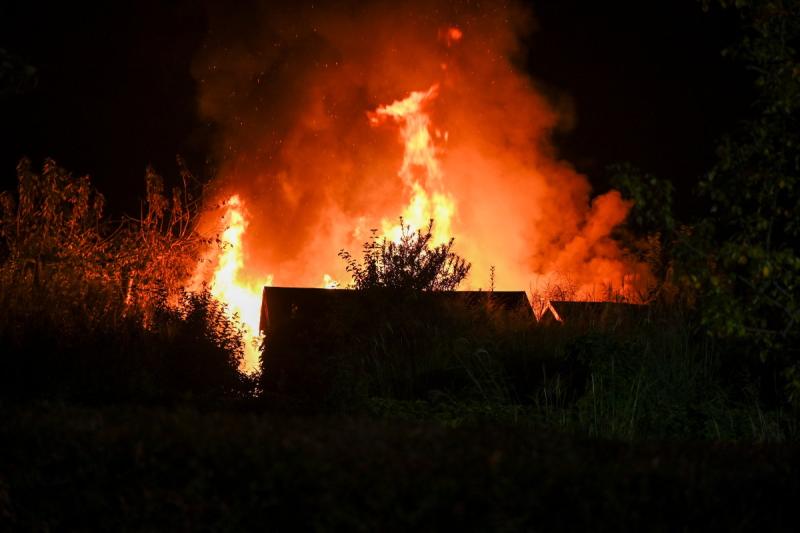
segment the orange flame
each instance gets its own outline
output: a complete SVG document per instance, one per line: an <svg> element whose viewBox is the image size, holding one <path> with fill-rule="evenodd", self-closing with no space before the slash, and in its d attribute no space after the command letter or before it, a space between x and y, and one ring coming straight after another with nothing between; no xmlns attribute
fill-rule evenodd
<svg viewBox="0 0 800 533"><path fill-rule="evenodd" d="M401 125L400 135L405 147L403 162L398 174L410 192L410 199L402 214L404 224L410 226L412 231L425 228L431 219L435 220L432 244L437 245L448 241L452 237L451 222L456 210L455 200L443 188L441 167L437 157L438 151L433 139L430 116L424 111L425 105L434 100L438 94L439 87L437 83L425 91L411 92L406 98L381 107L367 115L374 127L390 119ZM402 231L401 226L384 219L382 223L383 235L390 240L399 241ZM447 137L446 133L438 137Z"/></svg>
<svg viewBox="0 0 800 533"><path fill-rule="evenodd" d="M224 202L225 212L221 220L224 228L221 234L222 248L199 263L191 286L197 290L204 278L203 267L204 263L210 261L216 263L209 285L211 294L218 300L227 306L228 316L238 321L244 331L245 349L242 370L249 373L259 369L259 346L263 338L259 328L261 299L263 286L273 286L274 278L272 274L254 282L247 274L243 237L249 225L247 211L239 195L234 194ZM330 275L325 273L320 286L326 288L339 288L339 282Z"/></svg>
<svg viewBox="0 0 800 533"><path fill-rule="evenodd" d="M498 290L530 289L546 307L549 298L577 300L636 299L651 277L646 266L627 256L612 237L612 230L624 220L631 205L615 190L593 197L588 179L556 156L550 140L560 116L512 61L518 46L517 11L508 5L489 12L475 5L464 14L438 15L435 8L428 18L401 20L386 3L345 19L325 10L308 11L294 24L266 25L265 47L281 46L281 53L251 55L249 44L210 46L205 63L198 62L202 114L220 125L224 152L221 184L228 193L224 240L234 244L213 258L212 289L256 334L263 274L270 272L281 285L333 287L348 275L336 254L343 247L354 251L374 226L389 240L399 240L398 212L412 229L421 229L434 219L433 244L442 244L455 236L458 253L474 264L465 288L486 288L496 266ZM383 136L385 126L396 127L403 150L400 162L390 136ZM405 95L390 103L373 108L367 102L376 95ZM311 39L299 39L295 32L313 19ZM250 229L242 197L252 206L253 223ZM378 36L370 47L363 46L363 32ZM249 353L246 367L256 368L255 351ZM272 76L270 84L260 82L266 71ZM385 177L396 172L400 182ZM470 27L469 40L461 29Z"/></svg>
<svg viewBox="0 0 800 533"><path fill-rule="evenodd" d="M455 43L459 42L463 36L462 30L454 26L446 27L439 30L439 38L443 40L448 47Z"/></svg>
<svg viewBox="0 0 800 533"><path fill-rule="evenodd" d="M450 41L455 42L459 41L462 38L463 34L461 30L459 28L455 27L451 27L448 31L448 37Z"/></svg>
<svg viewBox="0 0 800 533"><path fill-rule="evenodd" d="M231 317L236 317L240 322L245 334L245 356L242 366L244 371L251 372L257 369L259 360L258 344L260 340L259 327L259 317L262 289L264 285L270 286L273 282L272 274L257 282L253 282L244 276L245 258L242 238L249 224L244 205L238 195L233 195L225 203L226 210L222 219L225 226L221 236L224 245L217 258L217 265L210 283L210 291L213 296L227 305Z"/></svg>

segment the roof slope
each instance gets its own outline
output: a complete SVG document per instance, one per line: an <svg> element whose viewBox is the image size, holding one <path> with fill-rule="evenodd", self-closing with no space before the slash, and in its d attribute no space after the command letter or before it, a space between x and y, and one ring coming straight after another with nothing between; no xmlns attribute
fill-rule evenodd
<svg viewBox="0 0 800 533"><path fill-rule="evenodd" d="M383 302L387 305L399 297L399 291L387 289L362 290L279 287L264 287L262 298L259 331L263 332L280 327L294 318L307 318L320 315L325 311L338 306ZM414 297L424 303L451 303L472 306L485 305L508 311L526 313L534 316L525 291L425 291L416 293Z"/></svg>

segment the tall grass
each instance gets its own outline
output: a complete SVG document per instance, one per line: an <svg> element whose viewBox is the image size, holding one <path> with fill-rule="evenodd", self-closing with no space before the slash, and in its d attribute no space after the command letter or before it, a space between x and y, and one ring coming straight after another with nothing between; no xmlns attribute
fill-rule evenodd
<svg viewBox="0 0 800 533"><path fill-rule="evenodd" d="M0 399L56 398L102 402L127 400L146 401L172 399L188 396L217 399L243 393L248 381L237 370L242 354L242 334L207 291L191 294L182 289L203 239L194 231L198 201L188 193L188 171L183 170L184 188L174 190L171 198L165 196L162 179L149 168L146 174L147 197L141 219L128 218L113 223L103 215L103 196L90 185L89 177L76 178L48 159L39 173L24 159L17 168L18 185L16 193L0 193Z"/></svg>
<svg viewBox="0 0 800 533"><path fill-rule="evenodd" d="M729 371L734 355L699 332L691 315L679 306L658 303L626 310L621 314L612 307L589 306L561 322L544 322L482 306L420 309L407 302L354 314L350 325L338 323L337 330L349 332L337 338L334 333L315 330L328 341L313 364L299 348L290 355L304 371L318 363L326 384L313 409L407 419L433 419L452 426L490 422L552 428L596 437L626 440L680 438L769 441L789 440L798 438L797 415L782 405L767 405L756 391L741 392L751 381L747 375ZM265 354L265 373L270 373L269 354ZM295 389L292 394L303 396L304 391Z"/></svg>

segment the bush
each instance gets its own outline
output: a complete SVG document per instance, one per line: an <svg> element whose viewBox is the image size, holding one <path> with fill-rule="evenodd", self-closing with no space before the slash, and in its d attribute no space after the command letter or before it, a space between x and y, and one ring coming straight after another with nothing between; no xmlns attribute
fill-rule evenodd
<svg viewBox="0 0 800 533"><path fill-rule="evenodd" d="M797 214L800 203L800 61L797 45L800 35L800 2L793 0L766 1L760 0L721 1L713 3L734 9L741 22L743 37L739 44L725 52L741 61L754 75L756 98L749 112L750 118L719 144L716 163L700 182L700 190L708 205L708 210L696 225L690 239L686 239L682 261L685 283L698 292L700 314L709 333L729 345L732 351L743 349L779 371L783 398L800 408L800 229Z"/></svg>
<svg viewBox="0 0 800 533"><path fill-rule="evenodd" d="M372 239L363 245L363 262L359 262L347 251L343 250L338 254L346 263L346 268L353 278L352 287L360 290L376 288L385 288L399 290L454 290L468 275L471 265L452 251L454 239L443 245L431 247L433 219L425 230L411 231L410 226L404 224L401 216L400 220L401 234L400 241L396 243L385 238L379 242L374 229L372 233Z"/></svg>
<svg viewBox="0 0 800 533"><path fill-rule="evenodd" d="M243 353L242 335L221 305L206 291L199 293L183 293L181 299L168 305L163 299L146 321L141 313L130 313L113 320L86 320L84 309L68 302L58 305L57 294L43 287L34 291L14 292L6 288L1 292L5 310L0 319L0 397L11 401L42 399L70 400L97 403L128 401L160 402L190 399L213 400L242 398L252 394L252 385L238 369Z"/></svg>
<svg viewBox="0 0 800 533"><path fill-rule="evenodd" d="M173 191L171 202L164 196L162 179L148 168L146 208L142 219L127 218L113 225L103 214L103 196L92 188L88 176L76 179L49 159L38 174L25 159L18 165L18 194L3 193L0 208L0 235L4 250L0 270L0 393L6 399L39 398L81 399L90 401L165 400L189 396L217 398L241 395L248 385L237 371L242 355L241 334L207 290L193 295L182 289L203 241L194 230L196 215L186 184L188 173L184 170L185 189Z"/></svg>

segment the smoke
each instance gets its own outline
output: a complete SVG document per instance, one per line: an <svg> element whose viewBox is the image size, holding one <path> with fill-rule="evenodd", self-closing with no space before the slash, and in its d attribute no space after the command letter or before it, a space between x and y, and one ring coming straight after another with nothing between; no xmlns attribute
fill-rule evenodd
<svg viewBox="0 0 800 533"><path fill-rule="evenodd" d="M520 38L534 26L531 14L516 3L440 2L336 2L274 8L261 3L237 3L235 8L209 7L209 36L192 69L199 85L201 115L218 126L219 194L240 194L251 217L244 243L248 274L260 278L272 273L276 284L319 286L325 273L347 280L337 253L343 247L355 252L382 220L398 217L409 198L408 186L397 174L404 155L396 125L371 126L367 112L438 83L438 95L428 108L437 137L443 188L456 202L452 225L457 251L474 264L469 283L473 288L488 287L490 265L496 265L498 288L521 289L567 279L586 294L605 284L620 287L624 276L647 277L644 267L628 262L609 234L625 217L629 206L615 191L592 199L588 180L556 156L549 135L563 119L537 90L533 79L514 65L521 62Z"/></svg>

